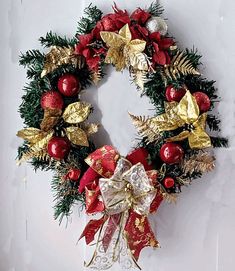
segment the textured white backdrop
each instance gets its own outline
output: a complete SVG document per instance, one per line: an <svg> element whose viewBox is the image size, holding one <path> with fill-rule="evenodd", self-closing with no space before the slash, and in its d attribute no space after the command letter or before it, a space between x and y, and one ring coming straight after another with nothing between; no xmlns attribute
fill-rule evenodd
<svg viewBox="0 0 235 271"><path fill-rule="evenodd" d="M72 36L75 31L77 19L82 15L82 10L91 1L33 0L2 0L0 5L1 39L0 43L1 55L1 98L0 102L1 124L1 147L0 152L1 178L0 201L0 271L72 271L83 270L83 263L86 253L84 242L75 245L87 218L79 213L76 207L66 229L66 224L59 226L57 221L53 221L53 200L50 188L51 174L39 172L35 174L29 166L24 165L19 168L15 165L16 150L21 141L15 137L15 132L23 126L17 110L25 81L25 71L17 65L19 52L32 48L39 48L38 38L50 30L62 35ZM140 261L143 271L234 271L235 215L235 149L234 104L235 98L234 85L235 55L234 47L235 11L235 2L231 0L176 0L166 0L161 2L165 8L165 17L167 17L170 31L179 41L179 45L186 47L196 46L203 55L204 68L203 74L209 78L217 80L217 86L222 97L222 101L218 107L222 121L223 135L230 137L230 148L216 150L217 168L213 173L209 174L189 187L184 189L176 205L162 205L157 216L151 218L162 248L158 250L144 249ZM124 155L132 145L135 134L127 115L128 110L137 114L144 113L151 114L151 107L146 99L140 99L134 87L130 85L127 72L123 74L111 72L99 88L92 87L84 94L84 98L94 103L96 114L94 118L102 123L104 127L97 141L99 144L112 142ZM152 1L116 0L118 5L131 11L137 6L146 7ZM112 0L93 0L105 13L111 10ZM116 265L111 271L121 270Z"/></svg>

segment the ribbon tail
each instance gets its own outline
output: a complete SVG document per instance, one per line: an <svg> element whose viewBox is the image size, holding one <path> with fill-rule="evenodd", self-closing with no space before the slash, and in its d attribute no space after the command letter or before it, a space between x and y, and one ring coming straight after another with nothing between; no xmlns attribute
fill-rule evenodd
<svg viewBox="0 0 235 271"><path fill-rule="evenodd" d="M97 250L98 252L98 248L99 242L102 232L104 225L105 221L101 226L99 232L98 238L96 244L95 250L91 259L87 264L85 261L85 267L87 267L91 266L95 259L98 253Z"/></svg>
<svg viewBox="0 0 235 271"><path fill-rule="evenodd" d="M90 220L86 226L84 230L79 239L79 240L85 237L86 243L87 245L91 243L93 241L96 234L99 229L103 227L104 224L108 217L104 216L103 217L97 220Z"/></svg>
<svg viewBox="0 0 235 271"><path fill-rule="evenodd" d="M104 232L104 237L102 239L102 244L105 252L107 252L108 249L113 236L120 222L121 215L119 214L114 214L116 215L111 215L109 218L106 228Z"/></svg>
<svg viewBox="0 0 235 271"><path fill-rule="evenodd" d="M177 141L181 141L189 137L190 133L189 131L184 131L180 133L180 134L166 139L167 142Z"/></svg>
<svg viewBox="0 0 235 271"><path fill-rule="evenodd" d="M190 135L188 139L189 139L189 142L190 148L195 149L201 149L211 147L211 140L208 134L203 130L199 127L197 127Z"/></svg>
<svg viewBox="0 0 235 271"><path fill-rule="evenodd" d="M146 216L140 215L135 212L133 211L134 210L130 211L129 216L127 222L125 226L125 234L127 238L128 245L132 254L135 259L137 262L141 251L143 248L148 246L155 247L160 247L159 242L157 241L151 228L148 220Z"/></svg>

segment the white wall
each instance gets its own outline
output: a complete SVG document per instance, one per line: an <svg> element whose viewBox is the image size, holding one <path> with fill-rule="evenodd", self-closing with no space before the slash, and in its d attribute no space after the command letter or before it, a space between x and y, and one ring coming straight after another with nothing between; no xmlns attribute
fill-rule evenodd
<svg viewBox="0 0 235 271"><path fill-rule="evenodd" d="M15 137L16 131L22 128L22 122L17 112L25 79L25 71L17 64L19 52L34 48L39 48L38 37L53 29L57 34L72 36L75 31L77 19L82 15L82 10L91 1L33 0L2 0L0 9L1 35L0 47L1 51L1 97L0 101L1 125L1 144L0 153L1 177L0 200L0 271L73 271L82 270L86 251L83 240L76 246L76 242L85 224L87 218L75 209L66 229L66 223L60 226L53 219L53 200L50 188L51 173L34 172L29 166L24 165L19 168L15 165L16 150L21 141ZM140 260L143 271L230 271L234 270L235 216L235 168L234 109L235 93L234 88L235 52L234 48L235 4L234 0L176 0L165 0L164 3L170 31L179 41L180 46L189 47L196 46L203 55L204 68L203 75L216 80L222 100L218 107L222 121L223 135L230 137L230 149L216 150L217 162L216 170L182 191L177 205L162 205L157 216L151 218L162 248L158 250L145 249ZM112 73L104 82L99 89L89 88L83 98L93 102L98 113L95 118L103 124L106 132L102 132L98 144L111 142L125 155L134 140L135 133L126 114L128 110L136 114L149 113L151 107L146 99L142 102L134 88L129 82L127 73ZM146 0L138 1L115 0L120 7L132 10L137 6L146 7L151 1ZM106 12L110 11L113 0L92 0ZM111 270L120 270L118 265Z"/></svg>

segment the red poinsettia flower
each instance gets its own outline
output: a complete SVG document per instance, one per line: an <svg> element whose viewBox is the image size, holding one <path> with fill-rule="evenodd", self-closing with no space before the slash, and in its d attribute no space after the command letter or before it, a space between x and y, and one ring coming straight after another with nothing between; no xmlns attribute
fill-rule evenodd
<svg viewBox="0 0 235 271"><path fill-rule="evenodd" d="M155 32L149 35L153 48L153 53L152 60L154 65L158 64L161 65L170 64L170 57L168 53L168 49L174 44L174 40L171 38L166 38L161 36L159 32Z"/></svg>
<svg viewBox="0 0 235 271"><path fill-rule="evenodd" d="M98 71L100 60L100 54L104 53L106 49L102 48L96 48L91 45L94 43L94 37L92 33L89 34L87 34L79 36L79 42L75 47L75 52L76 54L84 56L86 60L86 62L90 70Z"/></svg>
<svg viewBox="0 0 235 271"><path fill-rule="evenodd" d="M132 26L131 25L130 30L132 35L132 39L137 39L146 40L148 35L149 35L149 34L148 30L144 27L138 24L136 24Z"/></svg>
<svg viewBox="0 0 235 271"><path fill-rule="evenodd" d="M97 24L93 30L92 33L97 39L100 39L100 31L109 31L114 32L120 30L126 23L130 24L130 18L126 10L124 10L124 11L117 8L116 3L113 8L114 12L115 13L111 13L104 16L102 18Z"/></svg>
<svg viewBox="0 0 235 271"><path fill-rule="evenodd" d="M136 24L144 25L151 16L151 14L140 8L136 9L131 15L130 18L135 21L138 23Z"/></svg>

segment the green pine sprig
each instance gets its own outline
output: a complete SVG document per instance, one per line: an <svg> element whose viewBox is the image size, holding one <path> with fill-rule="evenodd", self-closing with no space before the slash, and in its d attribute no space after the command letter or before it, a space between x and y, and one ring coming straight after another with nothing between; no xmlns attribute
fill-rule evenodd
<svg viewBox="0 0 235 271"><path fill-rule="evenodd" d="M66 47L73 46L75 45L77 41L76 38L74 38L70 39L64 36L65 37L61 37L51 31L47 33L45 37L40 37L39 40L42 46L45 47L57 46L62 47Z"/></svg>
<svg viewBox="0 0 235 271"><path fill-rule="evenodd" d="M78 23L76 36L77 36L90 33L95 26L99 20L101 20L102 15L102 11L95 6L94 7L91 3L84 11L85 16L81 18L79 22Z"/></svg>
<svg viewBox="0 0 235 271"><path fill-rule="evenodd" d="M147 11L153 16L157 16L157 17L162 15L164 11L164 8L159 4L157 0L154 3L153 1Z"/></svg>

